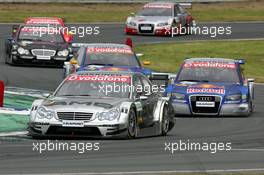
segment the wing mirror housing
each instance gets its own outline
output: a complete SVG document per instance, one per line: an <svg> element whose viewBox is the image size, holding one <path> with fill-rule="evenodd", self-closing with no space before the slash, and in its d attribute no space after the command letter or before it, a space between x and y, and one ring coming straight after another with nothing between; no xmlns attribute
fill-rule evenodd
<svg viewBox="0 0 264 175"><path fill-rule="evenodd" d="M149 97L142 95L144 96L140 96L139 99L142 100L147 100L148 98Z"/></svg>
<svg viewBox="0 0 264 175"><path fill-rule="evenodd" d="M78 61L74 58L73 57L70 61L70 64L73 65L77 65L78 63Z"/></svg>
<svg viewBox="0 0 264 175"><path fill-rule="evenodd" d="M146 60L144 60L143 63L143 65L150 65L152 63L150 61Z"/></svg>
<svg viewBox="0 0 264 175"><path fill-rule="evenodd" d="M249 83L254 83L255 81L255 79L253 78L248 78L247 81Z"/></svg>
<svg viewBox="0 0 264 175"><path fill-rule="evenodd" d="M135 16L135 13L133 12L130 13L131 16Z"/></svg>
<svg viewBox="0 0 264 175"><path fill-rule="evenodd" d="M137 53L136 55L137 57L141 57L145 55L142 53Z"/></svg>
<svg viewBox="0 0 264 175"><path fill-rule="evenodd" d="M49 98L51 95L51 93L44 93L42 96L45 98Z"/></svg>

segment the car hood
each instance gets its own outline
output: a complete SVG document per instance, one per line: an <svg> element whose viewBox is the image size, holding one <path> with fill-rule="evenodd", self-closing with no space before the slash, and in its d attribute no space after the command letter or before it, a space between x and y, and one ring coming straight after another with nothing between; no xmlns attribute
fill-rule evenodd
<svg viewBox="0 0 264 175"><path fill-rule="evenodd" d="M139 23L149 23L147 22L153 23L168 22L170 22L168 21L172 18L169 16L136 16L132 18L133 21Z"/></svg>
<svg viewBox="0 0 264 175"><path fill-rule="evenodd" d="M168 92L174 92L186 94L207 94L220 95L222 96L230 94L236 94L241 93L240 88L241 85L237 84L227 83L202 83L186 82L182 82L180 83L176 83L168 87Z"/></svg>
<svg viewBox="0 0 264 175"><path fill-rule="evenodd" d="M51 109L57 111L88 111L93 111L97 110L98 111L102 111L116 107L120 106L122 102L129 101L129 99L123 98L118 98L104 97L98 98L100 97L74 97L70 96L72 97L52 97L47 99L42 102L42 106L47 107L45 108Z"/></svg>
<svg viewBox="0 0 264 175"><path fill-rule="evenodd" d="M94 71L118 71L116 72L120 71L131 72L136 72L143 73L145 75L149 75L153 72L149 69L143 68L144 67L128 66L103 66L99 65L101 66L95 65L91 65L87 66L81 67L77 70L80 71L85 71L89 70Z"/></svg>
<svg viewBox="0 0 264 175"><path fill-rule="evenodd" d="M43 49L54 50L58 50L68 48L68 44L66 43L57 43L51 42L35 41L19 41L18 44L23 47L27 49Z"/></svg>

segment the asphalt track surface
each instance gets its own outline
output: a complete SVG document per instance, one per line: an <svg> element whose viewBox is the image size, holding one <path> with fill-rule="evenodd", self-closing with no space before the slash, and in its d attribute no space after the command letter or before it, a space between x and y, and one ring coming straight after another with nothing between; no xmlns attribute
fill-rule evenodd
<svg viewBox="0 0 264 175"><path fill-rule="evenodd" d="M98 140L90 139L58 140L61 142L85 143L90 142L100 142L100 151L86 151L83 155L73 151L46 151L41 154L37 151L33 151L33 142L37 143L46 142L46 140L36 141L32 140L25 136L9 137L0 137L0 174L21 173L31 174L44 173L102 173L117 174L117 172L138 172L138 174L153 174L153 170L161 173L161 171L201 171L205 172L211 170L264 169L264 111L263 107L264 89L262 85L256 85L255 111L249 118L178 118L175 128L165 137L152 137L133 140ZM61 81L62 70L57 68L29 67L13 67L4 64L2 56L0 67L0 79L4 79L7 85L28 88L48 90L53 90ZM173 154L165 150L165 143L179 143L180 141L187 142L211 143L216 142L231 143L232 151L218 151L214 154L209 151L177 151ZM227 37L225 36L213 39L246 39L264 38L263 28L264 30L264 23L239 23L235 24L222 24L225 25L231 25L233 29L233 34ZM123 33L122 28L118 25L107 24L109 25L101 25L101 35L80 39L76 42L123 42L126 37ZM140 37L136 36L132 38L135 44L139 44L157 42L164 42L178 40L203 40L208 38L204 36L182 36L175 38L156 37L144 36ZM0 25L1 43L1 49L3 45L3 40L9 33L10 29L10 25Z"/></svg>

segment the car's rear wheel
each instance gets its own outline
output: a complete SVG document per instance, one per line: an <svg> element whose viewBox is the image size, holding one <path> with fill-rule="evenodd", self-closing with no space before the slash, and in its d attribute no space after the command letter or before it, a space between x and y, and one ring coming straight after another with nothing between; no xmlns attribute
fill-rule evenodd
<svg viewBox="0 0 264 175"><path fill-rule="evenodd" d="M137 122L135 110L131 109L129 113L128 120L127 135L128 139L131 139L136 137L137 131Z"/></svg>
<svg viewBox="0 0 264 175"><path fill-rule="evenodd" d="M162 118L161 127L161 133L162 135L166 135L169 131L170 127L170 121L168 113L168 108L165 106L164 106Z"/></svg>
<svg viewBox="0 0 264 175"><path fill-rule="evenodd" d="M185 25L186 29L186 33L184 34L189 35L193 33L192 30L193 32L193 27L195 27L195 23L194 20L192 20L187 24Z"/></svg>
<svg viewBox="0 0 264 175"><path fill-rule="evenodd" d="M252 100L250 98L249 105L249 113L251 114L254 110L254 105Z"/></svg>

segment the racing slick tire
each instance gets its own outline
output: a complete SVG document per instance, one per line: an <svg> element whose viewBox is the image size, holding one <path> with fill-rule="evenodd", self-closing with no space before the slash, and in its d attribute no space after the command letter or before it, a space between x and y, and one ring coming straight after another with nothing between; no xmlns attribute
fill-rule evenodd
<svg viewBox="0 0 264 175"><path fill-rule="evenodd" d="M163 111L161 125L161 135L165 136L169 132L171 123L170 122L168 112L168 108L165 106L164 105Z"/></svg>
<svg viewBox="0 0 264 175"><path fill-rule="evenodd" d="M185 31L184 34L187 35L191 35L192 34L193 26L194 28L193 20L192 20L183 27L185 27Z"/></svg>
<svg viewBox="0 0 264 175"><path fill-rule="evenodd" d="M5 56L5 64L15 65L18 63L12 58L14 57L10 54L6 53Z"/></svg>
<svg viewBox="0 0 264 175"><path fill-rule="evenodd" d="M127 139L134 139L136 137L137 133L137 119L136 114L134 109L131 109L129 112L128 116L128 120L127 135Z"/></svg>
<svg viewBox="0 0 264 175"><path fill-rule="evenodd" d="M45 139L45 136L44 135L35 133L32 128L29 127L28 130L28 134L26 135L30 137L34 140L40 140Z"/></svg>
<svg viewBox="0 0 264 175"><path fill-rule="evenodd" d="M254 107L253 99L254 100L252 97L254 96L254 87L252 93L252 94L249 95L249 110L250 114L253 113L255 105Z"/></svg>

